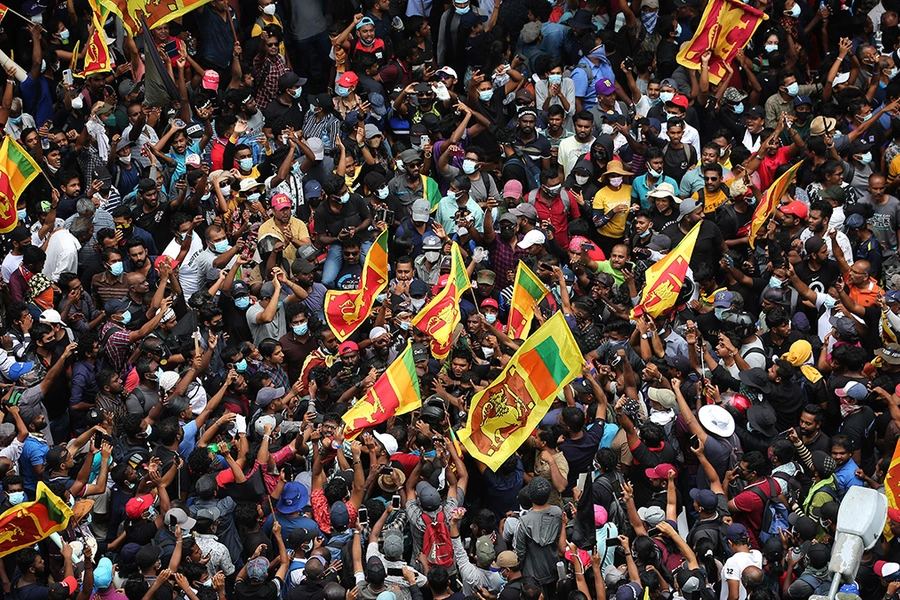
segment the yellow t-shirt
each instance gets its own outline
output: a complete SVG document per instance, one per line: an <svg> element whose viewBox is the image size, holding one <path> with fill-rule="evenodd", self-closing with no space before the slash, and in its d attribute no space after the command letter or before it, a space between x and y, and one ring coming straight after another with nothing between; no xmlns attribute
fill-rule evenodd
<svg viewBox="0 0 900 600"><path fill-rule="evenodd" d="M284 241L280 226L275 222L274 218L270 218L261 225L258 232L258 238L262 238L265 234L275 234L280 240ZM292 236L294 240L309 238L309 232L307 226L300 220L291 216L290 224ZM292 243L287 243L282 255L286 260L293 261L296 257L296 246Z"/></svg>
<svg viewBox="0 0 900 600"><path fill-rule="evenodd" d="M270 17L266 15L262 15L258 17L251 30L251 37L257 37L261 35L264 27L270 24L275 24L281 27L283 33L284 31L284 27L278 16L274 15ZM283 40L279 47L279 52L283 57L287 57L285 46Z"/></svg>
<svg viewBox="0 0 900 600"><path fill-rule="evenodd" d="M704 212L709 213L713 212L721 206L729 197L721 190L717 190L715 194L707 194L704 187ZM694 193L691 197L696 200L700 200L700 191ZM733 177L724 182L724 185L729 186L734 181Z"/></svg>
<svg viewBox="0 0 900 600"><path fill-rule="evenodd" d="M618 191L608 187L601 188L596 194L593 199L592 208L607 213L620 204L630 207L632 186L623 184ZM617 214L608 222L598 229L598 233L604 236L612 238L620 238L624 236L628 213L628 209L624 212Z"/></svg>

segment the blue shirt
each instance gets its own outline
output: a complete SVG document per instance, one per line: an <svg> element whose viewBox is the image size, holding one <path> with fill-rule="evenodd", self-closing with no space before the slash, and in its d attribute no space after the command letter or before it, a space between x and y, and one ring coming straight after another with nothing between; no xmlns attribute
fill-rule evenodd
<svg viewBox="0 0 900 600"><path fill-rule="evenodd" d="M314 532L317 537L322 535L317 523L312 519L302 516L302 513L296 517L289 517L278 512L278 521L282 528L282 537L286 544L292 531L299 528L304 528ZM273 522L273 517L270 513L264 524L263 529L266 534L271 535Z"/></svg>
<svg viewBox="0 0 900 600"><path fill-rule="evenodd" d="M53 121L53 100L47 80L43 75L39 76L38 81L32 80L30 73L20 85L20 91L23 103L23 110L33 115L37 127L41 126L48 121Z"/></svg>
<svg viewBox="0 0 900 600"><path fill-rule="evenodd" d="M22 453L19 460L20 472L24 480L24 487L31 491L35 491L38 478L32 466L45 465L45 457L49 449L47 443L30 435L24 441Z"/></svg>
<svg viewBox="0 0 900 600"><path fill-rule="evenodd" d="M842 498L851 486L864 486L865 484L860 478L856 476L855 472L859 467L852 458L848 462L837 470L834 474L838 484L838 491Z"/></svg>
<svg viewBox="0 0 900 600"><path fill-rule="evenodd" d="M198 431L197 428L196 421L192 420L191 422L181 424L183 431L184 437L178 448L178 451L181 456L187 456L192 452L196 445L196 440Z"/></svg>

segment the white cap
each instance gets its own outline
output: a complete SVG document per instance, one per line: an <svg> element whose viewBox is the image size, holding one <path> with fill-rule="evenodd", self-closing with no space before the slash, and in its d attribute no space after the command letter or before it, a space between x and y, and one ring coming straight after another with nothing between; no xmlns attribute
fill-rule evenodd
<svg viewBox="0 0 900 600"><path fill-rule="evenodd" d="M377 326L372 328L369 334L369 339L372 340L378 339L384 335L388 334L387 330L383 327Z"/></svg>
<svg viewBox="0 0 900 600"><path fill-rule="evenodd" d="M444 66L437 70L436 73L443 73L452 77L458 79L457 72L452 68L448 66Z"/></svg>
<svg viewBox="0 0 900 600"><path fill-rule="evenodd" d="M63 322L61 316L59 312L53 309L47 309L40 314L39 319L39 323L52 324L62 324Z"/></svg>
<svg viewBox="0 0 900 600"><path fill-rule="evenodd" d="M187 155L185 159L185 163L187 166L198 167L200 166L201 162L200 156L196 154L192 153Z"/></svg>
<svg viewBox="0 0 900 600"><path fill-rule="evenodd" d="M527 249L535 245L543 245L546 241L546 237L544 233L535 229L526 233L521 241L518 242L518 248Z"/></svg>
<svg viewBox="0 0 900 600"><path fill-rule="evenodd" d="M314 159L318 161L323 160L325 155L325 151L324 144L320 138L313 137L305 140L308 147L314 154Z"/></svg>
<svg viewBox="0 0 900 600"><path fill-rule="evenodd" d="M385 449L389 457L396 453L398 449L398 443L392 435L378 432L373 432L373 434L376 439Z"/></svg>
<svg viewBox="0 0 900 600"><path fill-rule="evenodd" d="M703 405L698 412L698 419L703 427L709 432L724 438L730 437L735 432L735 423L733 418L729 412L721 406L717 405Z"/></svg>
<svg viewBox="0 0 900 600"><path fill-rule="evenodd" d="M266 425L272 425L273 431L277 423L275 417L272 415L263 415L256 420L255 425L255 430L258 435L263 435L265 430Z"/></svg>
<svg viewBox="0 0 900 600"><path fill-rule="evenodd" d="M171 371L166 371L159 377L158 386L162 391L167 392L174 388L180 378L177 372Z"/></svg>

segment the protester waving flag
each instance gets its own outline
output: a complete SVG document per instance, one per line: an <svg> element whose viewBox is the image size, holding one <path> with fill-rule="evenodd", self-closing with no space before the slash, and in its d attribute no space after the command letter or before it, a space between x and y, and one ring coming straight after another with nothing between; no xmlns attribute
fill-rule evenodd
<svg viewBox="0 0 900 600"><path fill-rule="evenodd" d="M515 277L509 313L507 334L514 339L527 337L534 314L534 307L550 292L547 288L528 267L524 262L519 262Z"/></svg>
<svg viewBox="0 0 900 600"><path fill-rule="evenodd" d="M329 290L325 297L325 317L329 326L339 341L343 342L369 317L376 297L382 293L388 283L388 232L385 228L377 237L366 257L358 290Z"/></svg>

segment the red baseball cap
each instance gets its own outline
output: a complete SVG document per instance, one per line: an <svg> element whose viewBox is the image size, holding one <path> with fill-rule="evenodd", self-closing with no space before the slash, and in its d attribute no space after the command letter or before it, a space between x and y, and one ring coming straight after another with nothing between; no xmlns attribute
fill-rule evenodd
<svg viewBox="0 0 900 600"><path fill-rule="evenodd" d="M337 80L337 84L347 88L356 86L359 81L358 77L354 72L348 71L341 75L341 77Z"/></svg>
<svg viewBox="0 0 900 600"><path fill-rule="evenodd" d="M130 499L126 504L125 511L127 516L131 519L137 519L146 511L150 508L154 501L154 498L150 493Z"/></svg>
<svg viewBox="0 0 900 600"><path fill-rule="evenodd" d="M791 215L801 219L806 219L808 215L808 206L801 201L795 200L779 207L779 210L786 215Z"/></svg>
<svg viewBox="0 0 900 600"><path fill-rule="evenodd" d="M682 94L675 94L671 100L665 104L673 104L682 108L686 110L689 104L687 97Z"/></svg>
<svg viewBox="0 0 900 600"><path fill-rule="evenodd" d="M677 474L677 469L672 464L666 463L661 463L653 468L649 468L645 469L645 473L648 479L667 479L669 471L675 471Z"/></svg>
<svg viewBox="0 0 900 600"><path fill-rule="evenodd" d="M499 306L497 301L492 298L487 298L480 304L481 308L490 307L499 310Z"/></svg>
<svg viewBox="0 0 900 600"><path fill-rule="evenodd" d="M339 355L343 355L355 351L359 352L359 347L355 342L351 341L345 341L339 346L338 353Z"/></svg>

